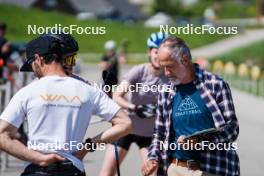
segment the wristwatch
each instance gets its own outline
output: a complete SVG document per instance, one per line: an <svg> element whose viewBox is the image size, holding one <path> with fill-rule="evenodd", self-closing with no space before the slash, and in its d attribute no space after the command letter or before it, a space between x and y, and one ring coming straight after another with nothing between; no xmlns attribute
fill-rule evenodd
<svg viewBox="0 0 264 176"><path fill-rule="evenodd" d="M96 151L96 144L92 142L91 138L87 138L85 141L84 146L85 144L85 149L90 152L92 152Z"/></svg>

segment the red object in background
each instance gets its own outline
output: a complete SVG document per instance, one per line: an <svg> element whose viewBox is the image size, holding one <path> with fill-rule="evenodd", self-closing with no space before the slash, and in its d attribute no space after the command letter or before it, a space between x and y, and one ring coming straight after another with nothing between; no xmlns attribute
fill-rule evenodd
<svg viewBox="0 0 264 176"><path fill-rule="evenodd" d="M206 58L200 58L196 59L195 63L199 64L200 67L204 69L206 69L208 66L208 62Z"/></svg>
<svg viewBox="0 0 264 176"><path fill-rule="evenodd" d="M0 67L3 67L4 65L4 61L1 57L0 59Z"/></svg>

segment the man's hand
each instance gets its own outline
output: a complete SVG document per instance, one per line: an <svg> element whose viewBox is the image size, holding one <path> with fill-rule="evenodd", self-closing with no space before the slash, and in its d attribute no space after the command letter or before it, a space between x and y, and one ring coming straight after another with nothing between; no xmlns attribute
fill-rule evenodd
<svg viewBox="0 0 264 176"><path fill-rule="evenodd" d="M144 164L142 168L142 172L143 176L148 176L158 169L158 162L155 160L150 160L145 163Z"/></svg>
<svg viewBox="0 0 264 176"><path fill-rule="evenodd" d="M41 166L47 166L53 163L60 161L64 161L66 159L57 154L42 154L42 156L40 158L39 162L37 164Z"/></svg>
<svg viewBox="0 0 264 176"><path fill-rule="evenodd" d="M177 143L181 145L185 143L195 144L199 142L201 140L197 137L193 137L186 139L186 136L184 135L183 135L179 136L179 138L177 139Z"/></svg>

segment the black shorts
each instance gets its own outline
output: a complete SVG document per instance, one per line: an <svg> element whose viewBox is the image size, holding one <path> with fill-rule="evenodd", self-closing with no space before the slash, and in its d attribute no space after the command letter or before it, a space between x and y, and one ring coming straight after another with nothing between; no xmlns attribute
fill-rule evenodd
<svg viewBox="0 0 264 176"><path fill-rule="evenodd" d="M82 172L72 164L72 162L68 160L64 160L66 161L62 161L51 164L49 166L45 167L39 166L40 165L31 164L27 166L21 176L83 176L87 175L83 172Z"/></svg>
<svg viewBox="0 0 264 176"><path fill-rule="evenodd" d="M117 146L118 146L126 150L130 150L129 149L132 143L136 143L139 148L142 149L140 148L145 148L149 147L149 146L151 143L152 138L150 137L141 136L130 134L126 136L121 138L117 141Z"/></svg>

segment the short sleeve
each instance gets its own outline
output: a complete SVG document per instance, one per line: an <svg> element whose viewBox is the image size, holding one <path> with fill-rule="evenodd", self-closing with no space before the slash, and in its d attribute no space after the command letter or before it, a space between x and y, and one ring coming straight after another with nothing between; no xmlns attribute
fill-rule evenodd
<svg viewBox="0 0 264 176"><path fill-rule="evenodd" d="M95 108L94 109L94 115L97 115L101 117L107 121L110 121L121 108L118 104L117 104L111 99L102 91L98 89L96 89L96 91L94 93L94 99L91 101L94 101Z"/></svg>
<svg viewBox="0 0 264 176"><path fill-rule="evenodd" d="M141 75L142 66L141 68L141 66L136 66L131 69L129 71L123 78L123 80L124 80L128 81L131 85L134 85L138 82Z"/></svg>
<svg viewBox="0 0 264 176"><path fill-rule="evenodd" d="M3 112L0 117L0 119L5 121L9 123L18 128L19 128L22 123L23 123L24 119L26 116L24 109L22 106L22 103L23 99L24 98L20 97L20 92L16 93L11 100L8 105Z"/></svg>

